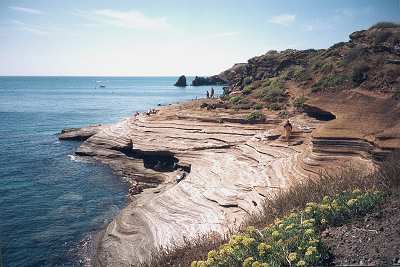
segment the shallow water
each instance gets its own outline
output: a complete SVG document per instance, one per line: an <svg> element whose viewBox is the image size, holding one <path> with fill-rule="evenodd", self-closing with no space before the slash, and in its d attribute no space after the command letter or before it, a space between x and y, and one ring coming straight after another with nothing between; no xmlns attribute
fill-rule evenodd
<svg viewBox="0 0 400 267"><path fill-rule="evenodd" d="M62 128L84 126L90 124L115 122L138 111L144 111L159 104L164 104L191 99L203 96L210 87L195 87L177 88L172 85L178 77L0 77L0 260L6 266L81 266L87 256L87 245L95 233L104 227L119 211L127 202L127 188L122 179L113 174L108 167L81 159L72 154L80 143L68 141L59 142L56 135ZM214 87L219 94L221 87ZM101 83L106 88L98 88Z"/></svg>

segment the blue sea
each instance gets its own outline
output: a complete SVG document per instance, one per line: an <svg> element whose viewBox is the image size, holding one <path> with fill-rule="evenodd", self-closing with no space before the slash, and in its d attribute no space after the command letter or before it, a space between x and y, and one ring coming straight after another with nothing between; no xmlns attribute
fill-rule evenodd
<svg viewBox="0 0 400 267"><path fill-rule="evenodd" d="M109 223L112 219L128 202L127 188L122 178L117 176L106 166L96 163L79 160L73 154L80 142L59 141L56 134L66 127L77 127L93 124L115 122L138 111L144 111L159 104L167 104L202 97L210 87L193 87L179 88L172 86L178 77L0 77L0 266L75 266L90 265L90 258L94 236ZM221 87L214 87L217 93L221 93Z"/></svg>

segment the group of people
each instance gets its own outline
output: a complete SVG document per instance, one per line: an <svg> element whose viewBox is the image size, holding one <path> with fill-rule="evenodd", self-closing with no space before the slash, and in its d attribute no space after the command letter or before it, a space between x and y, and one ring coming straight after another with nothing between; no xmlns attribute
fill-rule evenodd
<svg viewBox="0 0 400 267"><path fill-rule="evenodd" d="M150 109L146 112L144 112L145 115L150 116L152 114L157 114L159 110L155 109ZM139 112L135 112L133 116L135 118L141 114Z"/></svg>
<svg viewBox="0 0 400 267"><path fill-rule="evenodd" d="M158 114L156 113L160 110L154 109L149 109L145 114L148 116L152 114Z"/></svg>
<svg viewBox="0 0 400 267"><path fill-rule="evenodd" d="M207 98L214 98L214 92L215 94L214 89L215 88L211 88L211 92L210 92L207 90L206 94Z"/></svg>

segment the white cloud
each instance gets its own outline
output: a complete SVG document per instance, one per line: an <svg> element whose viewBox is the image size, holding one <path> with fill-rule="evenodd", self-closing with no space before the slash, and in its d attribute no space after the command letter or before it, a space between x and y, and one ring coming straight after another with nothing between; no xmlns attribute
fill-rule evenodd
<svg viewBox="0 0 400 267"><path fill-rule="evenodd" d="M23 31L31 33L37 35L46 35L50 33L38 27L29 25L25 23L18 20L12 20L11 23L16 26L17 26L17 29Z"/></svg>
<svg viewBox="0 0 400 267"><path fill-rule="evenodd" d="M9 9L26 13L39 15L44 13L41 10L30 8L18 6L9 6Z"/></svg>
<svg viewBox="0 0 400 267"><path fill-rule="evenodd" d="M101 24L106 24L118 27L133 29L150 29L152 30L167 29L171 27L167 22L166 18L162 17L156 18L149 17L139 11L134 10L126 11L121 11L109 9L103 9L99 10L95 10L87 12L81 11L78 12L79 15L87 19L95 22Z"/></svg>
<svg viewBox="0 0 400 267"><path fill-rule="evenodd" d="M280 15L274 16L268 21L271 23L277 24L285 26L288 26L294 22L296 18L296 15L292 14L282 14Z"/></svg>

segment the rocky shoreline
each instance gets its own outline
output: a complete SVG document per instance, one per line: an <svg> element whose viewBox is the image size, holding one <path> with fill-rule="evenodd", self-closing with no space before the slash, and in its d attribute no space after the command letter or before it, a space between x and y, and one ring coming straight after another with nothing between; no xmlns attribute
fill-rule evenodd
<svg viewBox="0 0 400 267"><path fill-rule="evenodd" d="M300 179L314 178L321 170L332 169L350 163L364 166L371 170L374 165L370 151L359 139L336 138L332 145L328 138L315 135L333 123L310 117L303 112L290 117L294 127L293 138L289 145L280 137L282 117L273 113L267 114L265 122L256 124L241 124L249 111L238 111L221 108L208 110L201 107L205 100L200 100L161 108L156 114L148 115L143 114L120 121L116 124L69 130L59 135L61 139L86 139L75 153L81 156L89 156L109 166L120 175L128 178L131 183L132 200L108 226L100 240L97 251L97 261L99 266L122 266L137 265L148 260L153 250L161 246L168 246L175 242L182 242L184 238L190 238L203 233L212 232L223 233L239 225L250 214L258 211L264 198ZM184 172L188 173L186 177L177 183L177 178ZM340 145L340 141L352 143Z"/></svg>

